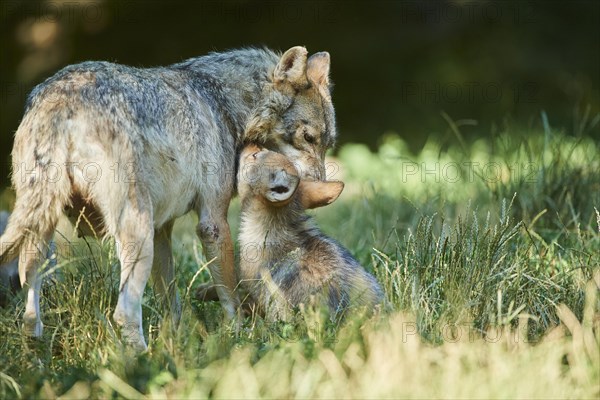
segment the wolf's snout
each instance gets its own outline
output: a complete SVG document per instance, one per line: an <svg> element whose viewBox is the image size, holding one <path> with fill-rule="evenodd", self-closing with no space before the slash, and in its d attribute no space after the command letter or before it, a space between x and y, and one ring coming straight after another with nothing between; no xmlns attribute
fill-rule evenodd
<svg viewBox="0 0 600 400"><path fill-rule="evenodd" d="M300 179L296 176L287 172L283 169L274 171L269 174L269 180L266 193L264 193L265 198L270 202L274 204L284 204L291 199L296 190Z"/></svg>
<svg viewBox="0 0 600 400"><path fill-rule="evenodd" d="M324 181L325 179L325 172L319 168L318 168L311 171L306 171L308 172L304 175L304 179L309 180L320 181Z"/></svg>
<svg viewBox="0 0 600 400"><path fill-rule="evenodd" d="M301 178L307 180L322 181L326 179L325 169L324 166L312 164L307 164L301 160L297 160L293 163Z"/></svg>
<svg viewBox="0 0 600 400"><path fill-rule="evenodd" d="M278 186L271 187L270 190L276 193L281 194L287 193L290 189L288 186L284 185L276 185Z"/></svg>

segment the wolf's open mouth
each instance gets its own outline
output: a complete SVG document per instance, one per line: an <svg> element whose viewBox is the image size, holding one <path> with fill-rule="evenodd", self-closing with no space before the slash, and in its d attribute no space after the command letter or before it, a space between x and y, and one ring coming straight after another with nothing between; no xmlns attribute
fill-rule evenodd
<svg viewBox="0 0 600 400"><path fill-rule="evenodd" d="M271 188L271 191L275 192L279 194L287 193L286 192L290 189L286 186L280 185L278 186L274 186L276 187Z"/></svg>

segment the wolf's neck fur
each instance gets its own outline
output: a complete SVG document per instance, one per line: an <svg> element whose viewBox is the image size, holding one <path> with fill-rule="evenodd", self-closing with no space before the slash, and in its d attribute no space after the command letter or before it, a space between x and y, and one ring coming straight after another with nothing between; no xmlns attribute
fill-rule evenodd
<svg viewBox="0 0 600 400"><path fill-rule="evenodd" d="M251 243L258 248L277 253L285 253L300 247L307 232L316 229L311 219L297 202L293 201L289 204L278 208L265 205L260 199L248 199L242 203L240 230L240 244L247 244Z"/></svg>
<svg viewBox="0 0 600 400"><path fill-rule="evenodd" d="M241 139L249 113L268 93L266 89L267 84L271 82L272 73L279 60L279 56L272 50L248 48L222 53L212 53L205 56L190 59L178 64L172 65L171 68L188 72L199 77L205 93L215 98L220 98L212 105L220 108L220 112L227 115L228 121L235 130L239 139ZM208 79L209 85L205 84ZM223 107L224 103L229 105Z"/></svg>

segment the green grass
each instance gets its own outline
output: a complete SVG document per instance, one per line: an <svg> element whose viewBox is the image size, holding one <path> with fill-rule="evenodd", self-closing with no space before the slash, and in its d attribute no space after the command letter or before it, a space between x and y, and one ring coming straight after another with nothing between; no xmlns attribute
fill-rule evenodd
<svg viewBox="0 0 600 400"><path fill-rule="evenodd" d="M39 397L164 398L258 398L371 398L394 397L427 398L598 398L600 394L600 210L600 143L584 135L568 136L552 130L545 120L538 132L507 132L469 144L463 140L458 127L452 122L453 144L428 143L419 154L412 154L400 137L389 135L375 154L362 145L343 146L337 159L341 167L336 177L348 184L337 203L314 212L323 230L343 243L382 283L391 310L373 317L354 317L341 326L334 326L317 310L304 310L294 323L268 324L258 317L248 318L238 335L223 321L218 304L198 304L190 295L197 284L210 279L197 239L193 235L193 217L185 217L176 224L175 253L179 289L185 305L180 326L172 328L148 288L144 308L144 327L150 343L149 353L137 356L122 347L111 319L118 293L117 263L110 242L99 251L96 242L79 243L44 284L42 306L46 331L40 340L25 339L20 333L20 318L24 310L23 296L16 297L9 308L0 311L0 398ZM239 206L235 202L229 216L235 233ZM62 231L70 239L71 231Z"/></svg>

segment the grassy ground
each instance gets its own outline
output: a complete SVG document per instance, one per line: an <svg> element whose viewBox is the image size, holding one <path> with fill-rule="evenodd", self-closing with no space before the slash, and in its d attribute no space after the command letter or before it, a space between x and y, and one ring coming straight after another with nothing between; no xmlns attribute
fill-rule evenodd
<svg viewBox="0 0 600 400"><path fill-rule="evenodd" d="M23 297L15 298L10 307L0 311L0 398L25 397L50 397L199 398L206 397L245 398L371 398L394 397L427 398L596 398L600 397L600 143L582 134L568 137L551 129L545 120L539 132L509 132L466 144L457 125L451 122L452 145L429 144L418 154L412 154L400 138L390 135L375 154L360 145L345 145L330 172L348 184L339 201L314 213L324 231L341 241L379 280L394 311L368 318L352 318L342 326L332 326L319 310L305 310L294 324L267 324L258 317L248 318L238 336L222 320L218 304L197 304L190 295L197 284L210 278L193 232L193 217L185 217L176 226L175 248L179 290L184 300L183 320L176 329L161 319L161 309L148 288L144 308L145 330L150 342L150 352L136 357L121 346L110 317L116 303L118 278L113 248L109 243L101 249L92 241L74 246L44 284L42 306L46 331L40 341L21 337L19 319L24 310ZM235 232L238 207L234 203L230 217ZM63 235L72 241L72 233L64 230Z"/></svg>

